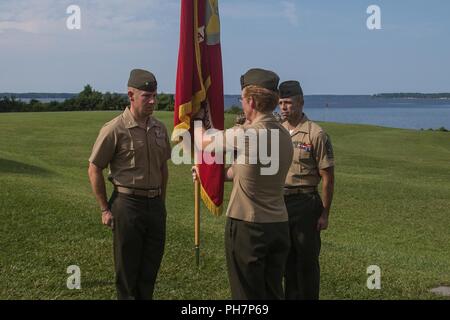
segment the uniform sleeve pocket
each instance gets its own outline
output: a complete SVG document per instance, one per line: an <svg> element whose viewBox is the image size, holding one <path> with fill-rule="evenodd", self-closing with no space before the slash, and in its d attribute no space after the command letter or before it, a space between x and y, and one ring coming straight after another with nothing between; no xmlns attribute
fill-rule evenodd
<svg viewBox="0 0 450 320"><path fill-rule="evenodd" d="M133 143L127 141L119 145L119 150L118 150L120 154L126 154L132 152L134 152L134 147Z"/></svg>
<svg viewBox="0 0 450 320"><path fill-rule="evenodd" d="M300 157L299 161L300 165L300 171L301 175L308 175L313 173L315 165L314 164L314 160L312 157L311 151L300 149Z"/></svg>
<svg viewBox="0 0 450 320"><path fill-rule="evenodd" d="M293 161L295 164L299 164L300 158L300 149L294 145L293 152Z"/></svg>
<svg viewBox="0 0 450 320"><path fill-rule="evenodd" d="M300 149L299 152L299 156L300 160L307 160L311 158L311 152L309 151L305 151L307 150Z"/></svg>
<svg viewBox="0 0 450 320"><path fill-rule="evenodd" d="M132 142L128 141L125 142L119 145L119 150L118 155L122 160L123 158L124 163L129 163L130 166L134 167L135 165L135 146Z"/></svg>
<svg viewBox="0 0 450 320"><path fill-rule="evenodd" d="M166 138L164 137L157 137L156 139L156 143L159 147L164 148L166 148Z"/></svg>

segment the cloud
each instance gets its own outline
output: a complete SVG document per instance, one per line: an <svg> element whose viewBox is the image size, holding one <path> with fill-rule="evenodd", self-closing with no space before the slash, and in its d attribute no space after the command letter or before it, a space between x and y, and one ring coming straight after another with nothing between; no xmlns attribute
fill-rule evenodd
<svg viewBox="0 0 450 320"><path fill-rule="evenodd" d="M106 32L117 37L124 36L149 35L149 32L156 31L166 28L169 23L176 23L174 17L178 18L178 12L179 2L174 0L148 0L144 1L136 0L77 0L17 0L13 2L0 2L0 33L15 32L23 32L35 34L61 34L67 31L65 22L69 15L65 11L70 5L75 4L79 6L81 10L82 29L86 28L91 35Z"/></svg>
<svg viewBox="0 0 450 320"><path fill-rule="evenodd" d="M296 7L295 3L286 1L282 1L281 3L283 7L283 14L287 20L288 20L291 25L296 27L299 25L299 21L298 16L296 11Z"/></svg>
<svg viewBox="0 0 450 320"><path fill-rule="evenodd" d="M53 0L42 0L38 2L31 0L27 1L23 0L19 0L12 2L0 2L0 33L14 32L16 31L35 34L45 32L47 33L58 26L63 20L64 16L60 15L59 20L57 14L58 10L61 6L61 2L56 2Z"/></svg>
<svg viewBox="0 0 450 320"><path fill-rule="evenodd" d="M280 16L279 9L276 5L258 2L259 1L253 1L237 2L229 3L224 1L220 5L220 15L226 17L242 19L242 18L249 19L274 18Z"/></svg>
<svg viewBox="0 0 450 320"><path fill-rule="evenodd" d="M298 26L299 24L295 2L289 1L273 2L251 1L229 3L224 1L221 4L220 14L225 17L240 19L251 19L255 20L272 19L276 19L287 20L292 26Z"/></svg>
<svg viewBox="0 0 450 320"><path fill-rule="evenodd" d="M36 28L36 23L31 21L22 22L10 21L5 21L1 22L0 20L0 33L3 33L12 30L14 30L33 33Z"/></svg>

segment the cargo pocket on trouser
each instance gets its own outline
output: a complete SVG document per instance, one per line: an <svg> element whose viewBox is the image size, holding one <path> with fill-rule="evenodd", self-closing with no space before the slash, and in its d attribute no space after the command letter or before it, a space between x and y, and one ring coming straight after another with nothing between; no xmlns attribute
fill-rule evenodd
<svg viewBox="0 0 450 320"><path fill-rule="evenodd" d="M112 209L113 204L117 197L117 192L115 191L113 191L110 198L108 202L108 207L111 211Z"/></svg>
<svg viewBox="0 0 450 320"><path fill-rule="evenodd" d="M318 219L323 211L324 207L323 208L323 203L320 195L318 192L314 192L316 193L313 193L314 208L314 212L316 213Z"/></svg>
<svg viewBox="0 0 450 320"><path fill-rule="evenodd" d="M315 212L317 217L317 221L318 221L324 209L322 200L320 195L317 191L314 195L315 207ZM315 248L317 257L319 256L321 248L321 232L317 231L315 235Z"/></svg>

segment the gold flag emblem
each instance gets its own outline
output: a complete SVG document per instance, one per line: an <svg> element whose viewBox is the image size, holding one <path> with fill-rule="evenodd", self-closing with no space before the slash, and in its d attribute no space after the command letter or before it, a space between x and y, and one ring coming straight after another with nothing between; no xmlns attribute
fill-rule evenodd
<svg viewBox="0 0 450 320"><path fill-rule="evenodd" d="M218 0L208 0L208 4L206 7L206 29L207 45L215 45L220 43L220 22L219 15Z"/></svg>

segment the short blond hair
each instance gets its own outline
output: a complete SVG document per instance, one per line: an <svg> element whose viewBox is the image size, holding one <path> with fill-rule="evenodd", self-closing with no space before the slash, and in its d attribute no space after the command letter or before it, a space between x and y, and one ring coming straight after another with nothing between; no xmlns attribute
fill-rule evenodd
<svg viewBox="0 0 450 320"><path fill-rule="evenodd" d="M275 92L255 85L251 85L243 88L243 98L253 98L255 102L255 110L259 112L266 113L273 112L278 104L279 100L279 96L278 92Z"/></svg>

